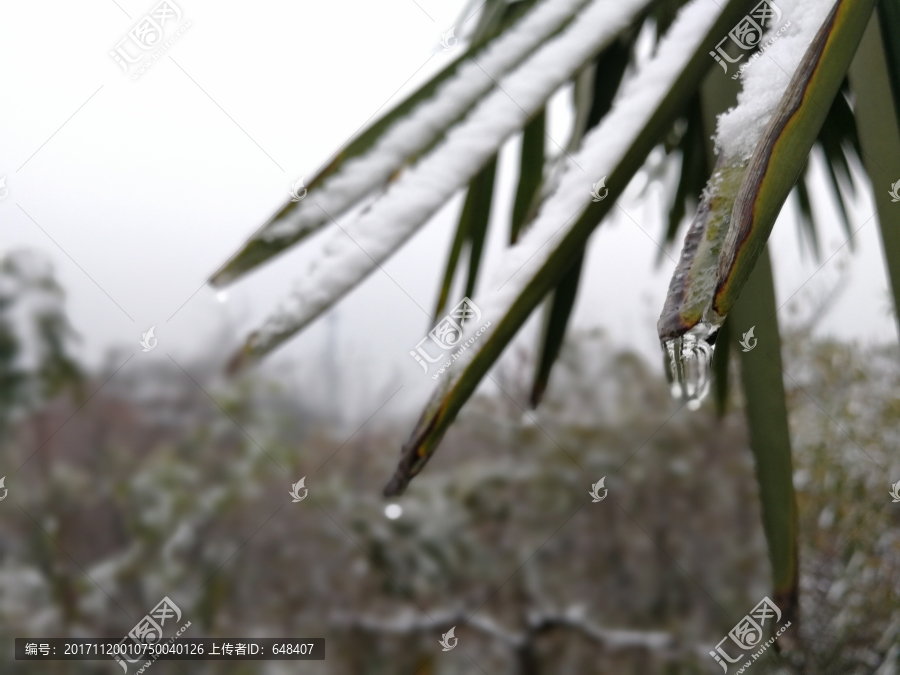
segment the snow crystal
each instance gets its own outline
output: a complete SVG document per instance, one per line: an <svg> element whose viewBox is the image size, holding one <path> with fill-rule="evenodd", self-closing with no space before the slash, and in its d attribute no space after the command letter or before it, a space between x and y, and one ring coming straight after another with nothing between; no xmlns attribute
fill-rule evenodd
<svg viewBox="0 0 900 675"><path fill-rule="evenodd" d="M772 26L760 42L766 44L786 25L784 30L755 62L742 73L742 90L738 96L738 105L719 116L716 140L716 150L727 157L745 161L750 157L765 128L783 96L792 77L814 37L834 5L832 0L778 0L778 6L782 11L781 23Z"/></svg>

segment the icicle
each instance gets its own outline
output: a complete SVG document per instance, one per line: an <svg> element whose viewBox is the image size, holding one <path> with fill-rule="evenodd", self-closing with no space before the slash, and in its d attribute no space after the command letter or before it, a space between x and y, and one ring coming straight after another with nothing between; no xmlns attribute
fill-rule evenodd
<svg viewBox="0 0 900 675"><path fill-rule="evenodd" d="M663 341L663 346L666 362L666 373L671 385L672 397L687 401L688 410L697 410L708 393L711 385L712 363L718 326L702 321L684 335Z"/></svg>

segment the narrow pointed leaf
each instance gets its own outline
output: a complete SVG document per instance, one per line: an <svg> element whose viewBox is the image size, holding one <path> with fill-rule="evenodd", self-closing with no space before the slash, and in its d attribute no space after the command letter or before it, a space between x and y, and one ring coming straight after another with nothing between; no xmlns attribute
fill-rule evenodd
<svg viewBox="0 0 900 675"><path fill-rule="evenodd" d="M850 166L850 158L860 162L861 153L854 115L847 98L849 94L849 85L845 79L840 93L834 97L833 103L820 130L816 145L822 150L826 160L826 169L833 193L837 202L839 213L845 231L849 237L852 232L851 223L847 213L843 193L845 189L853 196L857 192ZM801 243L807 243L816 260L820 259L819 240L816 219L812 207L810 198L811 174L808 158L795 187L800 212L799 222ZM855 244L852 238L848 242L852 251Z"/></svg>
<svg viewBox="0 0 900 675"><path fill-rule="evenodd" d="M548 304L542 328L536 371L530 399L532 407L537 407L541 400L546 389L552 367L560 352L576 297L585 253L583 248L577 255L571 266L548 299Z"/></svg>
<svg viewBox="0 0 900 675"><path fill-rule="evenodd" d="M798 516L793 484L791 449L781 358L781 346L777 320L777 308L769 252L764 248L728 318L731 328L732 346L738 351L741 367L741 382L744 395L750 446L754 456L763 522L773 574L774 600L786 618L796 624L798 616ZM755 346L748 351L739 343L751 327L755 327Z"/></svg>
<svg viewBox="0 0 900 675"><path fill-rule="evenodd" d="M307 196L299 201L287 201L212 277L209 283L219 286L229 283L329 223L329 215L336 218L363 198L387 184L406 166L431 147L487 93L494 88L496 81L531 55L533 51L567 25L589 0L527 0L519 3L492 3L491 7L504 9L485 14L473 44L462 54L402 102L356 136L306 183Z"/></svg>
<svg viewBox="0 0 900 675"><path fill-rule="evenodd" d="M819 139L823 146L827 146L826 154L831 158L838 172L851 189L854 187L848 161L849 156L860 157L861 149L853 110L850 106L848 99L851 94L849 82L846 78L842 84L840 95L836 96L821 129Z"/></svg>
<svg viewBox="0 0 900 675"><path fill-rule="evenodd" d="M435 311L433 316L438 317L442 315L447 306L462 249L468 235L468 230L474 198L472 194L470 185L460 213L454 237L449 253Z"/></svg>
<svg viewBox="0 0 900 675"><path fill-rule="evenodd" d="M460 409L533 310L564 277L577 253L584 248L588 237L683 108L710 65L708 52L752 5L748 2L733 0L721 6L710 0L695 0L683 9L653 58L645 63L625 88L609 115L585 137L583 148L574 159L583 170L573 166L561 179L559 189L546 201L536 219L519 243L507 252L498 276L507 280L481 303L483 320L490 325L468 327L464 338L480 330L479 338L452 365L419 420L409 441L405 444L397 470L384 492L389 496L403 491L411 478L422 470ZM592 186L606 175L606 194L598 203L591 200Z"/></svg>
<svg viewBox="0 0 900 675"><path fill-rule="evenodd" d="M890 81L894 104L894 110L897 115L898 123L900 125L900 0L878 0L878 11L881 34L888 74Z"/></svg>
<svg viewBox="0 0 900 675"><path fill-rule="evenodd" d="M295 291L263 326L249 337L245 346L231 361L232 371L266 354L305 326L363 280L404 243L461 187L468 182L509 137L522 129L529 119L545 105L549 97L633 21L650 0L593 0L564 30L545 43L522 64L503 78L495 89L481 100L465 119L447 132L441 143L389 186L386 193L350 224L343 226L322 242L319 254L297 283ZM305 199L332 219L326 207L309 196Z"/></svg>
<svg viewBox="0 0 900 675"><path fill-rule="evenodd" d="M686 129L677 147L681 152L681 169L674 199L668 215L668 225L664 240L666 245L674 241L679 226L687 211L688 201L696 202L696 196L702 192L710 173L710 169L707 165L702 115L699 94L691 100L686 112ZM665 254L660 248L659 259Z"/></svg>
<svg viewBox="0 0 900 675"><path fill-rule="evenodd" d="M540 192L540 186L542 182L545 158L546 110L542 108L538 113L526 126L523 133L520 158L519 180L514 201L510 234L510 243L513 244L517 241L520 230L527 219Z"/></svg>
<svg viewBox="0 0 900 675"><path fill-rule="evenodd" d="M796 182L795 189L798 202L799 216L799 226L802 237L802 241L806 241L813 255L814 259L818 260L820 256L820 252L817 229L813 220L813 216L811 203L809 195L809 183L810 179L808 166L808 162L802 173L802 178Z"/></svg>
<svg viewBox="0 0 900 675"><path fill-rule="evenodd" d="M828 174L837 203L843 226L848 237L853 233L843 196L844 185L851 195L856 193L849 162L849 156L859 161L861 152L853 112L844 93L849 93L849 86L845 78L840 93L834 97L833 103L823 123L817 142L825 154ZM851 251L855 243L851 237L850 242Z"/></svg>
<svg viewBox="0 0 900 675"><path fill-rule="evenodd" d="M493 198L495 177L497 165L497 156L495 155L473 181L470 189L474 195L472 213L472 218L469 225L468 236L470 248L468 275L465 290L465 296L473 296L481 263L484 244L489 222Z"/></svg>
<svg viewBox="0 0 900 675"><path fill-rule="evenodd" d="M492 199L497 160L496 154L481 171L470 182L461 212L440 291L434 317L443 315L448 303L461 251L464 243L469 243L469 279L466 285L465 296L471 295L470 285L474 286L488 223Z"/></svg>
<svg viewBox="0 0 900 675"><path fill-rule="evenodd" d="M900 128L890 90L887 62L881 42L881 33L878 29L878 16L873 16L872 22L867 29L850 71L850 81L856 100L855 112L861 145L863 163L872 185L889 279L894 299L896 318L900 305L900 201L896 201L891 193L900 194Z"/></svg>
<svg viewBox="0 0 900 675"><path fill-rule="evenodd" d="M853 231L847 211L842 192L841 184L839 182L835 168L835 163L827 160L826 168L834 196L838 207L838 211L843 228L849 239L849 245L851 250L855 250L855 243L852 237Z"/></svg>
<svg viewBox="0 0 900 675"><path fill-rule="evenodd" d="M582 134L598 125L611 108L616 94L619 90L626 70L631 59L632 51L638 35L637 27L633 27L601 53L598 57L594 71L593 84L591 91L589 113ZM576 150L580 144L581 138L571 149Z"/></svg>
<svg viewBox="0 0 900 675"><path fill-rule="evenodd" d="M746 414L751 446L756 457L757 475L766 536L772 562L774 595L778 604L788 616L796 618L796 553L797 549L796 514L790 515L794 503L786 406L780 371L780 352L774 291L768 254L766 250L753 273L736 307L719 328L712 364L717 414L723 417L728 405L731 353L739 349ZM717 115L733 107L736 93L728 87L729 79L717 77L705 80L701 98L702 112L706 127L711 130ZM752 354L761 349L758 337L752 337L753 332L763 335L764 347L774 350L777 361L767 360L760 371L755 371ZM713 144L706 140L706 157L713 158ZM797 184L798 194L805 184L802 178ZM766 426L769 416L773 421L771 427ZM794 526L784 528L785 522ZM711 137L707 130L703 136Z"/></svg>
<svg viewBox="0 0 900 675"><path fill-rule="evenodd" d="M577 151L588 125L594 98L595 80L597 76L598 62L613 46L606 48L596 60L585 67L573 78L572 101L574 112L574 117L568 141L566 145L566 152L570 153Z"/></svg>

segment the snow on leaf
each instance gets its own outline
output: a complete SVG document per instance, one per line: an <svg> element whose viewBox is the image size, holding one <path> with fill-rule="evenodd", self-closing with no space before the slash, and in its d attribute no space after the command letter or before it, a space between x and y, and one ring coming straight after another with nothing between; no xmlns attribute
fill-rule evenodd
<svg viewBox="0 0 900 675"><path fill-rule="evenodd" d="M755 148L765 128L787 89L792 77L818 30L834 5L834 1L812 0L779 0L778 4L782 9L782 23L771 26L760 42L765 44L772 40L782 25L788 25L782 34L767 47L762 57L753 62L742 74L742 90L738 95L738 105L719 117L715 142L718 153L730 158L747 160Z"/></svg>
<svg viewBox="0 0 900 675"><path fill-rule="evenodd" d="M384 195L356 220L332 233L286 303L248 341L245 354L261 356L303 327L364 278L401 245L460 188L466 183L512 134L519 130L572 75L628 26L649 0L593 0L574 21L500 81L498 86L474 108L467 118L451 129L437 147L390 186ZM330 205L310 195L305 201L331 218ZM588 196L589 182L581 196Z"/></svg>
<svg viewBox="0 0 900 675"><path fill-rule="evenodd" d="M453 75L439 85L433 96L422 101L408 114L389 126L372 147L360 155L346 160L334 174L328 175L319 186L315 178L309 187L310 199L290 201L276 213L248 243L263 242L272 248L285 247L322 226L332 217L338 217L364 197L386 183L413 158L429 148L450 126L458 121L481 98L494 87L497 80L529 55L570 20L589 0L545 0L514 25L484 47L463 58ZM241 270L216 275L213 282L227 281L239 274ZM246 247L232 261L244 253Z"/></svg>

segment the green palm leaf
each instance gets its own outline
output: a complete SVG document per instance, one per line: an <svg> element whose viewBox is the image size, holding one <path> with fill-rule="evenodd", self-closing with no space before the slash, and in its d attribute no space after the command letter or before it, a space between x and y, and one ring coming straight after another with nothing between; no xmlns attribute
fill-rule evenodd
<svg viewBox="0 0 900 675"><path fill-rule="evenodd" d="M817 229L813 217L812 206L809 194L809 161L807 161L802 172L802 178L798 180L795 186L795 193L797 198L799 210L799 226L801 234L805 239L815 259L819 259L820 255L820 249Z"/></svg>
<svg viewBox="0 0 900 675"><path fill-rule="evenodd" d="M524 225L533 215L542 184L545 159L546 110L542 109L526 126L522 135L520 162L519 179L514 202L510 232L510 243L515 244Z"/></svg>
<svg viewBox="0 0 900 675"><path fill-rule="evenodd" d="M890 192L893 185L895 193L900 193L900 127L891 94L890 78L886 55L881 43L882 32L878 28L879 17L875 15L867 29L850 71L850 81L856 100L856 121L863 152L863 164L872 183L887 269L896 309L900 304L900 207L900 202L896 202Z"/></svg>
<svg viewBox="0 0 900 675"><path fill-rule="evenodd" d="M754 456L764 531L766 536L773 575L774 600L788 620L797 623L798 601L798 571L797 508L793 485L790 437L781 361L781 346L776 315L777 309L771 265L767 249L763 249L739 299L728 318L732 328L732 346L737 351L742 337L751 327L755 328L755 346L752 350L740 349L741 381L744 394L750 446Z"/></svg>
<svg viewBox="0 0 900 675"><path fill-rule="evenodd" d="M468 277L464 294L468 296L473 293L481 261L484 242L488 226L493 196L497 159L496 154L479 173L470 182L451 248L434 316L441 316L446 309L460 254L464 244L469 243L469 256Z"/></svg>
<svg viewBox="0 0 900 675"><path fill-rule="evenodd" d="M552 367L560 352L576 297L585 253L583 248L577 255L571 266L553 292L547 299L547 303L539 348L535 375L530 400L532 407L537 407L541 400L546 389Z"/></svg>
<svg viewBox="0 0 900 675"><path fill-rule="evenodd" d="M834 186L838 186L834 167L845 168L844 148L833 139L847 133L843 96L834 100L869 18L873 3L837 2L810 45L748 163L723 156L704 196L704 202L686 241L682 262L674 277L659 326L661 338L674 341L673 375L683 373L681 336L690 329L700 339L715 340L717 327L727 320L732 344L740 334L746 341L755 330L758 342L741 344L741 379L744 390L750 443L755 457L763 520L772 566L775 601L792 621L796 621L798 609L797 515L792 480L790 440L783 384L777 314L771 268L765 244L780 208L807 162L807 156L828 118L833 126L825 132L823 143ZM720 354L714 365L718 382L717 393L721 410L727 384L727 355ZM808 215L810 211L805 183L798 193ZM709 282L715 268L715 294Z"/></svg>

